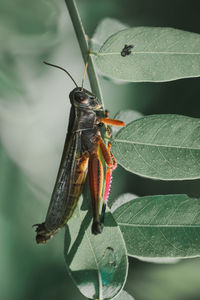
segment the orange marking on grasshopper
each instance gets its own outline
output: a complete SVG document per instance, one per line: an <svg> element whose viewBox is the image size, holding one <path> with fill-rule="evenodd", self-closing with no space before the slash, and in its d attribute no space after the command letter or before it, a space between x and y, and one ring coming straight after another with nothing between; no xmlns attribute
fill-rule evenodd
<svg viewBox="0 0 200 300"><path fill-rule="evenodd" d="M111 148L111 143L109 142L107 148L102 139L103 138L99 138L99 143L103 156L108 168L106 172L105 181L105 187L104 194L103 203L100 220L101 226L103 227L106 205L108 200L110 189L112 178L112 172L116 169L117 165L116 159L110 150ZM109 113L106 109L105 113L105 117L104 118L100 118L100 122L105 124L108 125L121 126L125 126L125 122L117 120L108 118ZM111 138L111 131L108 130L108 127L107 129L107 136Z"/></svg>
<svg viewBox="0 0 200 300"><path fill-rule="evenodd" d="M91 195L93 206L93 218L92 233L95 234L101 233L103 228L104 218L106 208L106 204L108 199L111 183L112 175L113 170L117 167L117 164L114 155L110 152L111 146L110 141L107 148L104 142L100 135L95 137L93 151L90 152L89 157L89 165L88 169L89 173L89 182ZM101 150L103 157L108 168L106 172L105 179L105 188L101 216L99 216L99 209L101 201L104 174L103 173L103 167L101 161L99 157L99 150ZM118 125L119 124L125 123L121 121L117 121ZM108 136L111 137L111 132L108 131ZM105 121L102 118L101 121ZM112 119L107 119L110 120Z"/></svg>
<svg viewBox="0 0 200 300"><path fill-rule="evenodd" d="M109 149L112 160L113 164L109 167L108 168L106 172L105 184L105 188L104 195L103 204L102 208L101 217L100 219L102 224L104 223L104 218L105 214L106 206L108 199L110 191L111 184L112 180L112 172L116 169L117 165L116 159L115 158L111 151L110 151L111 147L111 143L109 141L108 146L108 151Z"/></svg>
<svg viewBox="0 0 200 300"><path fill-rule="evenodd" d="M93 209L93 219L92 232L93 234L97 234L102 232L102 227L99 216L99 208L101 200L102 191L103 185L103 168L102 163L99 157L99 146L97 142L92 152L90 153L89 158L88 172L89 178L89 183Z"/></svg>
<svg viewBox="0 0 200 300"><path fill-rule="evenodd" d="M102 201L106 204L107 202L110 190L111 183L112 177L112 172L116 169L117 165L117 163L113 154L110 152L110 156L111 154L113 164L109 167L108 168L106 172L105 188L104 197L104 201ZM108 144L108 150L110 151L111 145L110 141Z"/></svg>
<svg viewBox="0 0 200 300"><path fill-rule="evenodd" d="M113 119L107 118L100 118L100 122L108 125L112 125L116 126L123 127L125 126L125 122Z"/></svg>

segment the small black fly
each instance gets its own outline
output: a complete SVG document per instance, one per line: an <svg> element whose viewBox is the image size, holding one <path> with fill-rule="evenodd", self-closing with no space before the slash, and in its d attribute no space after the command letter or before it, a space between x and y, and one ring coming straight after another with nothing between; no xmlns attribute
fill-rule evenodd
<svg viewBox="0 0 200 300"><path fill-rule="evenodd" d="M131 54L131 49L135 46L133 45L126 45L125 43L125 45L121 52L121 56L125 57L126 56Z"/></svg>

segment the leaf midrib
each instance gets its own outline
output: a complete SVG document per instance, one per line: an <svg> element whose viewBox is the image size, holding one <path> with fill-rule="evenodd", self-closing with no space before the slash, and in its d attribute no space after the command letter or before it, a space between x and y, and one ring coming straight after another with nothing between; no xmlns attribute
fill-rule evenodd
<svg viewBox="0 0 200 300"><path fill-rule="evenodd" d="M145 227L156 228L158 227L165 228L167 227L172 228L170 227L175 228L173 227L182 228L200 228L200 224L133 224L117 222L118 225L120 226L135 227L140 227L138 228ZM115 220L117 221L117 219Z"/></svg>
<svg viewBox="0 0 200 300"><path fill-rule="evenodd" d="M145 54L162 55L200 55L200 52L169 52L165 51L161 52L161 51L156 52L148 51L140 51L136 52L137 51L133 52L129 55L129 57L134 55L141 54ZM94 54L96 54L96 56L116 55L121 55L121 52L99 52Z"/></svg>
<svg viewBox="0 0 200 300"><path fill-rule="evenodd" d="M200 150L200 146L199 148L192 147L180 146L171 145L155 144L143 142L137 142L125 140L118 139L114 139L113 142L117 142L127 144L125 143L130 144L138 145L151 146L156 147L173 148L183 149L192 150Z"/></svg>

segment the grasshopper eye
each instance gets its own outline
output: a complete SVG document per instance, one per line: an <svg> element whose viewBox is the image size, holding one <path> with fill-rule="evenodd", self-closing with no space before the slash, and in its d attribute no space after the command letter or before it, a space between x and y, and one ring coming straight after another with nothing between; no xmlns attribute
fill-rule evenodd
<svg viewBox="0 0 200 300"><path fill-rule="evenodd" d="M87 94L82 92L79 92L75 94L74 97L77 102L87 104L88 102L88 98Z"/></svg>
<svg viewBox="0 0 200 300"><path fill-rule="evenodd" d="M95 106L99 103L98 102L96 97L92 95L89 95L90 105L94 107Z"/></svg>
<svg viewBox="0 0 200 300"><path fill-rule="evenodd" d="M97 106L97 102L95 100L91 100L93 101L90 101L90 105L93 107L96 107Z"/></svg>

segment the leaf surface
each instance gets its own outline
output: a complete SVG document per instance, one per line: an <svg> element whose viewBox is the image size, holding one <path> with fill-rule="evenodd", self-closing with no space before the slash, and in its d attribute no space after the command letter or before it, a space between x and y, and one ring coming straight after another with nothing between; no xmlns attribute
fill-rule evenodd
<svg viewBox="0 0 200 300"><path fill-rule="evenodd" d="M72 217L69 221L66 229L65 242L65 250L64 250L67 267L69 273L82 294L86 297L92 299L111 299L119 293L123 288L127 275L128 264L125 244L120 230L109 211L106 212L105 219L105 225L102 234L96 235L92 235L91 230L91 211L85 210L81 197L78 205Z"/></svg>
<svg viewBox="0 0 200 300"><path fill-rule="evenodd" d="M134 199L118 208L114 211L113 216L120 227L126 243L128 255L133 256L159 258L164 257L185 258L199 256L200 254L200 199L195 198L191 198L186 195L161 195L159 196L148 196Z"/></svg>
<svg viewBox="0 0 200 300"><path fill-rule="evenodd" d="M91 40L92 44L91 43L92 49L92 50L96 50L96 51L100 49L100 46L102 46L106 39L107 39L113 34L117 32L127 28L127 25L126 25L122 23L118 20L113 18L105 18L98 24L97 28L96 28Z"/></svg>
<svg viewBox="0 0 200 300"><path fill-rule="evenodd" d="M138 82L145 81L167 81L189 77L196 77L200 76L200 35L198 34L179 30L171 28L149 27L135 27L120 31L108 38L97 54L96 61L98 67L102 73L113 78L128 81ZM135 47L131 51L130 55L123 57L121 53L125 45L132 45Z"/></svg>
<svg viewBox="0 0 200 300"><path fill-rule="evenodd" d="M144 116L140 113L136 111L132 110L122 110L118 112L114 117L114 119L124 121L127 126L130 122L131 122ZM112 128L112 136L116 135L116 134L120 129L120 127L114 126Z"/></svg>
<svg viewBox="0 0 200 300"><path fill-rule="evenodd" d="M123 290L118 296L113 299L114 300L114 299L117 300L134 300L134 298L129 294L125 291Z"/></svg>
<svg viewBox="0 0 200 300"><path fill-rule="evenodd" d="M123 166L127 170L139 175L146 177L165 180L178 180L195 179L200 178L200 120L196 118L193 118L180 115L152 115L133 121L117 133L112 144L112 151L116 158L117 162Z"/></svg>

